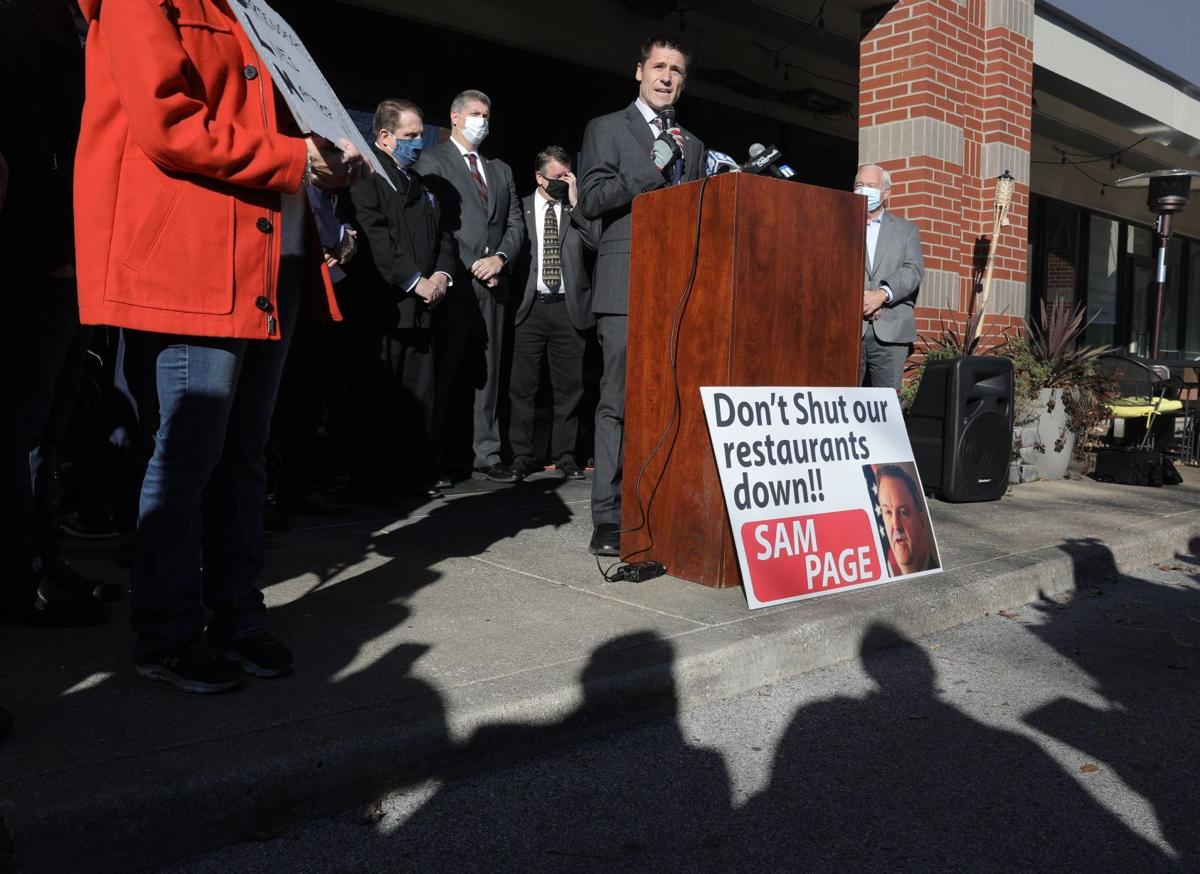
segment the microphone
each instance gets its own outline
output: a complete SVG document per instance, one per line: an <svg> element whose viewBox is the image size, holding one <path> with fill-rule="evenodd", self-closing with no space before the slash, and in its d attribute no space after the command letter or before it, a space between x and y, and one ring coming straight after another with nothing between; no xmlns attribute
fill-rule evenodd
<svg viewBox="0 0 1200 874"><path fill-rule="evenodd" d="M726 172L740 172L741 167L733 158L726 154L715 150L707 150L705 158L706 164L706 176L711 176Z"/></svg>
<svg viewBox="0 0 1200 874"><path fill-rule="evenodd" d="M671 141L672 150L677 157L681 157L683 152L677 141L667 132L677 126L675 108L672 104L668 104L661 109L659 113L659 117L662 127L662 135L666 135Z"/></svg>
<svg viewBox="0 0 1200 874"><path fill-rule="evenodd" d="M759 143L754 143L749 150L750 159L741 167L744 172L769 175L774 178L785 179L791 179L795 177L795 171L789 166L781 161L782 155L779 149L774 146L766 147Z"/></svg>

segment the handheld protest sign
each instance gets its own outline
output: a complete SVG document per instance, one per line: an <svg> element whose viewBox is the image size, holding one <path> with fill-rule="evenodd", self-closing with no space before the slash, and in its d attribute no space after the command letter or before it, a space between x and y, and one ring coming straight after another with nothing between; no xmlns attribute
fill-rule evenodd
<svg viewBox="0 0 1200 874"><path fill-rule="evenodd" d="M941 571L935 535L895 390L879 388L701 387L703 403L749 606L754 608L818 596Z"/></svg>
<svg viewBox="0 0 1200 874"><path fill-rule="evenodd" d="M350 141L376 173L390 186L395 188L377 156L369 146L293 29L262 0L230 0L230 6L263 62L267 65L280 93L302 131L317 134L336 144L343 139Z"/></svg>

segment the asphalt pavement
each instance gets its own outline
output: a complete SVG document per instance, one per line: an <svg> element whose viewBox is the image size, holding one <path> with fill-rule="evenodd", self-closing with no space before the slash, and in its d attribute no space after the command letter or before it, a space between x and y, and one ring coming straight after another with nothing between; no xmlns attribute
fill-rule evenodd
<svg viewBox="0 0 1200 874"><path fill-rule="evenodd" d="M1200 559L1187 557L988 617L912 642L883 621L864 631L860 657L726 699L664 714L643 725L565 746L558 727L521 722L489 727L467 745L523 735L545 747L543 754L517 764L498 764L422 783L369 808L362 806L254 843L244 843L167 869L168 874L222 874L226 872L604 871L1194 871L1200 869L1197 677L1200 667Z"/></svg>
<svg viewBox="0 0 1200 874"><path fill-rule="evenodd" d="M87 629L5 629L0 636L0 701L17 715L14 733L0 748L0 860L33 871L131 871L184 858L412 791L454 773L610 735L649 714L688 711L848 660L887 639L867 633L882 623L912 641L1033 602L1069 595L1155 562L1196 553L1200 538L1200 470L1184 468L1185 484L1159 489L1116 486L1076 479L1023 485L996 503L930 505L945 573L751 612L740 589L713 590L666 576L641 584L604 582L587 550L589 484L540 475L515 488L465 484L448 500L330 519L300 518L270 554L264 584L271 626L297 653L297 673L219 697L190 696L134 676L126 605L109 626ZM642 786L628 802L637 821L673 805L694 809L702 821L730 817L745 804L705 790L730 784L717 756L697 757L721 777L698 786L682 778L686 756L668 770L632 759L646 778L614 771L615 781ZM899 772L915 779L942 759L988 751L957 710L932 710L970 737L962 748L913 733L925 720L904 718L900 738L917 743L915 766ZM843 789L830 793L830 818L910 821L911 798L896 796L891 807L852 808ZM118 583L126 578L107 545L76 545L71 557L81 569ZM502 794L493 804L496 819L543 815L525 799ZM821 765L794 776L816 794L838 786L836 772ZM604 821L607 804L554 813L574 822ZM817 753L838 736L818 731L796 750L797 762ZM870 716L852 701L826 718L854 724ZM865 759L880 770L881 802L893 797L887 761ZM989 816L1031 801L1003 794ZM859 751L834 745L846 767L857 767ZM818 820L815 833L833 841L831 821ZM1028 749L1013 743L1008 751L1019 760Z"/></svg>

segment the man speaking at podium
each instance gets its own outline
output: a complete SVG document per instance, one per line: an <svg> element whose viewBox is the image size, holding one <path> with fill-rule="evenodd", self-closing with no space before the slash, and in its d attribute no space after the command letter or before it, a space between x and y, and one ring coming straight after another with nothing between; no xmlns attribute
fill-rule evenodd
<svg viewBox="0 0 1200 874"><path fill-rule="evenodd" d="M619 556L630 252L631 206L635 196L673 184L696 180L704 173L702 142L674 123L674 106L684 90L690 53L675 36L654 36L644 41L634 75L640 87L637 99L625 109L590 120L582 143L579 211L586 219L601 221L601 235L594 284L593 311L597 319L597 332L602 351L603 371L596 417L592 511L594 530L589 549L594 554Z"/></svg>

